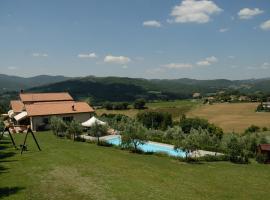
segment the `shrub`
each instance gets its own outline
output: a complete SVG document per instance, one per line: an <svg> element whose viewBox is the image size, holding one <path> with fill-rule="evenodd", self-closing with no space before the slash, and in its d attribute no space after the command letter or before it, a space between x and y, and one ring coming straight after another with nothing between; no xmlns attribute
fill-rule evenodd
<svg viewBox="0 0 270 200"><path fill-rule="evenodd" d="M212 162L223 161L229 161L229 157L226 155L206 155L204 156L199 158L200 161Z"/></svg>
<svg viewBox="0 0 270 200"><path fill-rule="evenodd" d="M268 160L268 156L265 154L263 154L259 153L258 155L257 153L256 160L258 163L266 163Z"/></svg>
<svg viewBox="0 0 270 200"><path fill-rule="evenodd" d="M252 125L246 129L245 132L246 133L252 133L259 132L260 131L260 127L259 127L255 125Z"/></svg>
<svg viewBox="0 0 270 200"><path fill-rule="evenodd" d="M152 141L159 142L167 142L167 141L164 137L164 132L159 130L147 130L146 135L147 133L147 138Z"/></svg>
<svg viewBox="0 0 270 200"><path fill-rule="evenodd" d="M113 104L110 102L106 102L103 104L103 108L107 109L108 110L113 110Z"/></svg>
<svg viewBox="0 0 270 200"><path fill-rule="evenodd" d="M136 99L134 103L134 109L144 109L145 108L146 100L142 98L138 99Z"/></svg>
<svg viewBox="0 0 270 200"><path fill-rule="evenodd" d="M191 129L196 129L198 130L200 128L208 130L209 134L219 136L217 137L222 138L223 134L223 130L219 127L215 126L215 125L208 122L207 120L198 118L185 118L185 117L181 119L180 124L180 125L182 129L185 133L190 133Z"/></svg>
<svg viewBox="0 0 270 200"><path fill-rule="evenodd" d="M263 127L262 130L262 131L266 132L264 131L268 131L268 128L267 127Z"/></svg>
<svg viewBox="0 0 270 200"><path fill-rule="evenodd" d="M130 105L126 102L123 102L119 103L114 103L113 105L113 109L116 110L124 110L128 109L128 105Z"/></svg>
<svg viewBox="0 0 270 200"><path fill-rule="evenodd" d="M147 111L145 112L141 112L137 114L137 117L138 121L142 123L145 127L153 129L160 129L165 130L169 127L172 126L172 118L171 114L167 113L157 112L151 111Z"/></svg>
<svg viewBox="0 0 270 200"><path fill-rule="evenodd" d="M100 140L98 144L100 146L108 147L112 147L113 145L110 143L106 141L102 140Z"/></svg>
<svg viewBox="0 0 270 200"><path fill-rule="evenodd" d="M225 138L223 140L223 144L224 150L227 154L231 162L240 163L247 163L249 162L248 155L249 153L247 149L245 149L245 146L243 141L241 137L235 134L227 134Z"/></svg>
<svg viewBox="0 0 270 200"><path fill-rule="evenodd" d="M5 126L2 118L0 116L0 133L4 130Z"/></svg>

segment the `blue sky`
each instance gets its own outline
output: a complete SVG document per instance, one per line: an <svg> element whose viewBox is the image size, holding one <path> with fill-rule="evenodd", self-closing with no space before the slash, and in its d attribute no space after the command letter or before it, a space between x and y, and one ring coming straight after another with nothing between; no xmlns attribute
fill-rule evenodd
<svg viewBox="0 0 270 200"><path fill-rule="evenodd" d="M168 0L72 0L0 0L0 73L23 76L27 77L42 74L74 76L94 75L99 76L121 76L151 78L180 78L213 79L217 78L238 79L270 77L270 0L264 0Z"/></svg>

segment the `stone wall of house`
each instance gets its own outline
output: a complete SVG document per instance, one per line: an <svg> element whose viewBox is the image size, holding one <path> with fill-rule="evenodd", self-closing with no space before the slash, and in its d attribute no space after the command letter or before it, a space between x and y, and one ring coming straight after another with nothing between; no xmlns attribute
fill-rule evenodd
<svg viewBox="0 0 270 200"><path fill-rule="evenodd" d="M38 131L41 127L48 128L48 122L50 117L52 117L52 115L50 116L35 116L30 118L31 126L32 130L34 131ZM75 114L70 114L60 115L56 115L54 116L59 117L63 119L66 118L72 117L74 121L75 120L80 122L84 122L86 121L91 117L93 116L93 113L77 113ZM46 125L47 123L47 127Z"/></svg>

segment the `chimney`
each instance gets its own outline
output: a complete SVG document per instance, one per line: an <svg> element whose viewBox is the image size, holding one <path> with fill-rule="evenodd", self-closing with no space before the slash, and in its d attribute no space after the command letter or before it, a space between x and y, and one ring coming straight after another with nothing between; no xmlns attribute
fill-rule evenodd
<svg viewBox="0 0 270 200"><path fill-rule="evenodd" d="M73 109L71 110L76 111L75 109L75 105L73 103L72 108Z"/></svg>

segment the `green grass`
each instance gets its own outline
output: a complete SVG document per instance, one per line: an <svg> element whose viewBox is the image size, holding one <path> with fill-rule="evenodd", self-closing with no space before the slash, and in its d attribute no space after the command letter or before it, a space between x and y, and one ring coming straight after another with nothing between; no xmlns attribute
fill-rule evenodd
<svg viewBox="0 0 270 200"><path fill-rule="evenodd" d="M153 155L141 155L135 154L109 147L100 147L93 144L77 142L57 138L49 132L45 132L36 134L42 149L39 153L30 136L28 139L28 151L21 156L18 151L15 151L10 143L0 143L0 198L7 199L32 199L37 200L44 199L64 199L68 200L81 199L113 199L117 200L156 199L193 199L270 199L269 189L270 185L270 166L253 163L248 165L239 165L226 162L207 163L197 164L188 164L166 157L160 157ZM16 140L17 144L21 143L23 139L22 135L16 135ZM10 141L6 138L4 142Z"/></svg>
<svg viewBox="0 0 270 200"><path fill-rule="evenodd" d="M163 101L147 103L146 105L147 109L142 111L150 110L154 110L160 112L167 112L171 114L174 120L179 120L180 116L187 113L200 105L201 105L200 101L182 100L176 100L174 101ZM111 110L101 109L97 109L96 112L99 116L103 114L103 113L112 114L122 114L126 115L130 117L135 117L138 112L140 112L139 110L133 109L131 108L127 110Z"/></svg>

